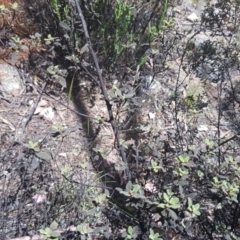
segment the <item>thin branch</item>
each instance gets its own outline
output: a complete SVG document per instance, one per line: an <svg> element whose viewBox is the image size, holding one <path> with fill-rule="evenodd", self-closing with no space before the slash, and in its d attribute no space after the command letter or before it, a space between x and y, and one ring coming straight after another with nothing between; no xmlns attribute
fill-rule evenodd
<svg viewBox="0 0 240 240"><path fill-rule="evenodd" d="M25 130L32 117L33 116L40 101L44 91L48 83L48 80L45 82L44 83L41 90L40 89L40 93L37 100L31 110L28 117L27 118L23 126L23 132L25 132Z"/></svg>
<svg viewBox="0 0 240 240"><path fill-rule="evenodd" d="M102 93L108 110L109 117L109 121L111 124L112 128L114 132L117 145L117 147L123 160L127 167L127 176L125 175L126 180L130 179L130 173L128 167L126 156L123 146L120 143L120 136L119 131L114 118L112 109L112 105L110 102L106 89L102 76L97 57L95 51L93 50L92 43L90 39L88 31L86 22L84 17L80 6L78 0L75 0L75 2L79 16L81 20L83 27L85 38L88 45L88 47L94 61L94 62L98 76Z"/></svg>

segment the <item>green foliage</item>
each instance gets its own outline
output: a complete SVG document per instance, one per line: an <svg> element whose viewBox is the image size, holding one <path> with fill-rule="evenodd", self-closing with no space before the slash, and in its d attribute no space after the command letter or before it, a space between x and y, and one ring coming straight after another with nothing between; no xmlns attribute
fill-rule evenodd
<svg viewBox="0 0 240 240"><path fill-rule="evenodd" d="M196 79L190 81L186 89L183 93L184 101L186 105L189 109L195 109L201 106L201 101L203 97L204 91L203 84L200 80Z"/></svg>
<svg viewBox="0 0 240 240"><path fill-rule="evenodd" d="M178 156L178 158L177 158L180 163L184 165L185 164L189 162L190 158L187 154L183 155Z"/></svg>
<svg viewBox="0 0 240 240"><path fill-rule="evenodd" d="M29 143L28 144L24 144L25 147L33 151L35 155L41 159L46 160L50 160L51 158L51 157L47 152L43 151L41 151L39 147L38 142L29 141Z"/></svg>
<svg viewBox="0 0 240 240"><path fill-rule="evenodd" d="M127 189L123 190L120 188L116 188L116 190L120 192L122 194L128 197L141 199L144 198L145 198L144 193L144 192L139 184L133 184L131 183L133 182L129 181L126 186L126 188Z"/></svg>
<svg viewBox="0 0 240 240"><path fill-rule="evenodd" d="M42 35L40 33L36 32L34 35L30 35L30 38L34 40L38 43L42 42L41 41L41 39Z"/></svg>
<svg viewBox="0 0 240 240"><path fill-rule="evenodd" d="M164 0L163 6L163 10L161 15L160 18L159 22L157 27L158 27L159 30L162 30L163 26L164 28L167 21L165 20L169 4L169 0Z"/></svg>
<svg viewBox="0 0 240 240"><path fill-rule="evenodd" d="M6 9L5 5L0 5L0 9L1 13Z"/></svg>
<svg viewBox="0 0 240 240"><path fill-rule="evenodd" d="M11 5L11 9L15 10L14 11L18 10L19 6L17 2L12 3L9 5Z"/></svg>
<svg viewBox="0 0 240 240"><path fill-rule="evenodd" d="M99 154L104 158L102 159L107 159L107 153L105 149L104 151L104 149L100 147L95 147L97 148L93 148L93 151Z"/></svg>
<svg viewBox="0 0 240 240"><path fill-rule="evenodd" d="M194 205L191 198L188 198L188 205L187 209L190 213L192 215L200 216L200 214L201 214L199 210L200 210L200 204L198 203Z"/></svg>
<svg viewBox="0 0 240 240"><path fill-rule="evenodd" d="M53 37L52 38L51 34L48 34L47 38L44 39L46 45L48 45L52 43L55 39L58 39Z"/></svg>
<svg viewBox="0 0 240 240"><path fill-rule="evenodd" d="M197 173L199 178L202 179L204 177L204 173L202 171L198 170Z"/></svg>
<svg viewBox="0 0 240 240"><path fill-rule="evenodd" d="M140 68L145 65L146 61L147 63L148 57L146 56L142 56L138 65L139 67Z"/></svg>
<svg viewBox="0 0 240 240"><path fill-rule="evenodd" d="M86 224L81 224L77 226L77 230L83 235L87 235L92 232L94 231Z"/></svg>
<svg viewBox="0 0 240 240"><path fill-rule="evenodd" d="M29 141L28 145L27 146L28 148L33 150L37 152L40 151L39 147L38 146L38 142Z"/></svg>
<svg viewBox="0 0 240 240"><path fill-rule="evenodd" d="M152 26L150 22L149 21L148 30L148 40L150 43L154 41L154 39L158 36L159 32L157 27L156 26Z"/></svg>
<svg viewBox="0 0 240 240"><path fill-rule="evenodd" d="M189 170L183 167L179 167L178 170L178 171L179 176L183 177L181 176L187 176L189 174Z"/></svg>
<svg viewBox="0 0 240 240"><path fill-rule="evenodd" d="M43 239L50 240L56 240L60 239L57 237L60 237L60 233L57 229L58 227L58 223L55 221L51 223L50 227L44 228L46 229L41 229L39 230L40 234L45 238Z"/></svg>
<svg viewBox="0 0 240 240"><path fill-rule="evenodd" d="M157 172L162 168L156 161L152 160L151 161L151 165L150 169L152 169L155 173L159 173Z"/></svg>
<svg viewBox="0 0 240 240"><path fill-rule="evenodd" d="M212 217L211 212L219 211L228 207L227 202L231 207L231 212L238 203L240 167L233 157L229 156L225 159L219 156L221 146L218 146L211 134L205 139L200 139L197 127L189 125L189 130L175 129L172 125L166 130L161 128L135 134L136 141L127 141L120 139L120 143L126 151L127 163L123 162L110 167L106 164L109 157L109 153L104 146L98 145L92 149L95 155L101 155L106 174L89 183L76 182L74 164L61 167L61 175L65 177L58 181L58 186L52 190L51 195L60 195L63 199L60 207L51 206L58 215L72 207L74 201L80 196L80 200L75 209L80 209L81 221L76 224L78 232L82 235L82 239L90 239L96 231L100 236L107 232L112 238L137 239L143 234L150 239L160 239L160 233L167 228L189 238L195 234L188 230L199 224L198 216L203 217L204 224ZM162 51L156 43L165 29L171 30L175 23L174 19L167 20L166 16L169 0L163 0L160 18L148 22L146 31L142 39L138 32L133 32L132 23L137 13L137 7L128 1L120 0L116 2L105 0L97 0L90 3L85 2L87 11L94 10L90 18L97 18L96 25L100 26L101 30L97 29L94 41L94 46L98 51L99 55L103 54L112 63L116 63L126 52L130 51L135 61L130 70L136 78L127 89L123 87L125 83L112 84L109 91L112 106L115 107L115 102L121 113L121 106L128 102L137 102L134 106L134 112L128 112L132 117L142 105L137 103L146 100L137 96L140 100L134 97L136 93L135 89L140 76L145 76L143 65L151 58L142 54L136 56L134 51L138 48L143 52L150 47L152 55L160 55ZM88 55L88 47L86 43L80 50L81 35L75 27L78 23L66 17L71 13L69 5L64 0L51 0L51 6L61 27L65 32L74 31L69 42L69 51L65 57L74 73L70 83L68 98L69 102L73 93L74 82L81 64L85 61L83 56ZM196 105L201 99L204 93L202 83L190 83L184 93L184 109L188 108L188 113L197 115ZM109 215L120 214L128 216L128 221L123 223L117 234L109 228L103 230L103 217L99 218L105 210L112 211ZM66 76L68 71L61 68L60 61L54 62L46 69L53 82L57 79L62 86L66 88ZM49 53L54 59L58 49L65 49L61 41L71 37L67 35L54 37L50 32L44 40L45 44L49 46ZM28 151L48 161L52 157L42 150L42 145L40 141L29 141L25 146ZM39 230L44 239L58 239L58 223L54 222L49 227ZM109 191L90 186L106 180L109 176L117 186L109 197ZM231 229L228 223L220 223L214 220L208 226L214 234L218 232L224 234ZM89 173L89 158L77 159L80 181ZM51 133L60 135L60 139L68 135L61 124L52 125ZM16 51L20 49L21 41L18 37L12 37L10 44ZM125 171L128 163L131 174L131 181L126 180ZM97 126L101 127L104 120L100 117L96 117ZM36 34L31 37L39 43L41 40L41 34ZM177 104L175 104L174 109L176 116L180 116ZM220 199L221 203L215 203L211 194ZM206 193L209 199L203 201L199 198ZM207 200L211 202L211 211L205 205ZM119 129L128 131L132 131L132 125L128 130L120 125ZM90 133L90 120L87 118L88 128L86 132ZM95 25L88 25L88 29L95 31ZM118 190L118 198L114 200L114 191ZM181 117L174 119L179 126ZM215 159L219 158L223 162L216 164ZM229 233L229 239L234 237L234 233ZM164 103L161 114L166 111ZM4 6L0 6L1 12L5 10ZM92 63L86 63L90 70ZM121 178L121 185L115 180ZM164 134L164 142L159 136ZM117 177L112 173L117 169ZM145 43L147 48L140 49ZM166 55L173 57L175 55L166 53ZM101 230L94 228L101 225ZM84 189L80 195L79 188ZM188 125L189 119L184 119ZM164 39L170 40L166 35ZM122 234L121 229L126 229ZM71 16L73 20L77 16ZM155 75L155 69L151 69ZM188 146L194 143L194 147ZM111 208L105 208L111 204ZM139 226L145 226L141 230ZM107 72L106 68L101 68ZM173 99L168 99L170 103ZM168 149L169 141L171 145Z"/></svg>
<svg viewBox="0 0 240 240"><path fill-rule="evenodd" d="M180 203L180 199L177 197L173 196L174 193L169 189L167 189L167 191L162 194L159 195L161 197L161 201L164 202L157 205L159 206L157 207L165 209L166 208L178 209L181 207ZM161 196L162 195L162 198Z"/></svg>
<svg viewBox="0 0 240 240"><path fill-rule="evenodd" d="M154 232L150 227L150 231L149 238L151 240L164 240L161 238L159 238L159 233L154 233Z"/></svg>
<svg viewBox="0 0 240 240"><path fill-rule="evenodd" d="M239 191L239 181L238 179L234 179L236 180L232 182L225 180L219 180L218 177L213 177L212 181L213 187L212 192L218 192L220 189L222 192L226 197L226 199L231 201L238 202L237 198Z"/></svg>
<svg viewBox="0 0 240 240"><path fill-rule="evenodd" d="M155 40L163 30L167 28L171 28L175 23L174 19L172 19L168 21L166 20L166 16L169 4L169 0L164 0L162 4L163 4L161 15L157 24L158 25L153 25L151 24L153 23L149 22L147 30L148 40L151 46L153 44Z"/></svg>
<svg viewBox="0 0 240 240"><path fill-rule="evenodd" d="M65 0L50 0L50 4L54 13L55 13L57 17L59 22L60 22L65 19L68 14L70 10L69 6L65 2Z"/></svg>
<svg viewBox="0 0 240 240"><path fill-rule="evenodd" d="M51 78L56 80L60 83L63 88L66 88L66 76L68 72L66 71L68 70L63 69L59 69L59 66L50 66L47 68L47 72L51 75Z"/></svg>
<svg viewBox="0 0 240 240"><path fill-rule="evenodd" d="M215 144L214 142L208 139L205 139L206 148L209 150L213 148Z"/></svg>
<svg viewBox="0 0 240 240"><path fill-rule="evenodd" d="M104 48L106 54L111 57L111 61L114 62L122 53L126 49L133 43L133 35L129 31L130 26L133 13L133 7L129 4L122 0L118 0L113 6L112 19L106 18L104 13L106 9L108 9L111 4L108 0L98 0L96 4L94 4L94 11L98 13L100 17L101 26L101 35L105 41Z"/></svg>
<svg viewBox="0 0 240 240"><path fill-rule="evenodd" d="M17 36L13 36L10 40L8 44L13 48L16 52L25 50L26 48L27 50L27 46L23 44L22 45L22 40Z"/></svg>
<svg viewBox="0 0 240 240"><path fill-rule="evenodd" d="M135 239L138 237L138 231L136 226L134 227L130 226L126 229L128 230L122 234L121 237L123 237L125 239L130 239L128 240Z"/></svg>

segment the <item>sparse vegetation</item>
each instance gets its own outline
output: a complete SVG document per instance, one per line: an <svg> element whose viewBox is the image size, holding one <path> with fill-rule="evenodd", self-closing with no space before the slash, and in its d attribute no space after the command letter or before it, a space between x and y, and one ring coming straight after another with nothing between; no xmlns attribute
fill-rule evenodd
<svg viewBox="0 0 240 240"><path fill-rule="evenodd" d="M1 19L15 19L12 14L18 15L23 8L33 14L25 15L33 22L40 17L45 20L46 28L36 27L29 37L36 47L27 47L29 63L22 62L19 55L10 56L12 63L20 61L19 65L24 71L26 102L21 104L32 109L28 113L30 117L23 116L21 136L11 122L0 116L0 120L16 133L15 139L8 143L3 142L10 131L3 127L5 132L1 132L1 143L4 150L0 152L3 184L0 206L4 216L0 218L0 226L4 239L39 234L46 239L200 239L240 239L240 202L239 121L239 36L239 2L219 0L215 3L208 2L202 10L201 20L185 24L186 19L170 0L158 1L98 0L81 2L61 0L49 0L48 4L39 0L39 7L31 0L28 7L17 2L0 6ZM1 42L1 48L12 53L26 51L25 39L14 31L14 27L7 22L0 24L7 32ZM66 122L65 110L79 117L75 124L74 116ZM47 128L40 132L35 130L42 121L47 122ZM61 110L56 105L60 102L67 109ZM31 121L35 121L35 125L27 128ZM1 58L6 59L7 54L3 54ZM13 24L23 24L16 20ZM71 105L72 101L75 105L75 111ZM9 101L4 95L3 100Z"/></svg>

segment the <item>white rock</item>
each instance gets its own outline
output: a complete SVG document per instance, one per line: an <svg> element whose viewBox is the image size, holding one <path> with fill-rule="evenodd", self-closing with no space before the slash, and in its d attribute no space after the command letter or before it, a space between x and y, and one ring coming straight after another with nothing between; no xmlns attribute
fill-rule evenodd
<svg viewBox="0 0 240 240"><path fill-rule="evenodd" d="M188 20L192 22L194 22L199 21L199 20L198 16L194 13L190 14L187 18L187 20Z"/></svg>
<svg viewBox="0 0 240 240"><path fill-rule="evenodd" d="M156 113L149 112L149 114L148 114L150 119L154 119L156 115Z"/></svg>
<svg viewBox="0 0 240 240"><path fill-rule="evenodd" d="M155 77L153 80L153 76L149 75L147 76L146 76L142 78L142 82L141 84L143 92L148 93L157 93L159 92L161 88L161 84L160 81L158 81Z"/></svg>
<svg viewBox="0 0 240 240"><path fill-rule="evenodd" d="M208 131L209 130L207 126L205 125L199 125L198 127L198 131Z"/></svg>

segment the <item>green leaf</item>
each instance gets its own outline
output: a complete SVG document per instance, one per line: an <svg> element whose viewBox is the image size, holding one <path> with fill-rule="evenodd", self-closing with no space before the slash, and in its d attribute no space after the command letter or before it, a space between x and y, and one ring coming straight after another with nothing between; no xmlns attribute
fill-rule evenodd
<svg viewBox="0 0 240 240"><path fill-rule="evenodd" d="M165 208L166 206L166 204L161 203L157 205L159 206L157 207L161 208Z"/></svg>
<svg viewBox="0 0 240 240"><path fill-rule="evenodd" d="M60 236L62 234L60 232L54 231L52 232L51 233L51 237L56 237L56 238Z"/></svg>
<svg viewBox="0 0 240 240"><path fill-rule="evenodd" d="M188 197L188 207L191 207L192 205L192 199Z"/></svg>
<svg viewBox="0 0 240 240"><path fill-rule="evenodd" d="M203 178L204 174L202 171L198 170L197 173L199 178Z"/></svg>
<svg viewBox="0 0 240 240"><path fill-rule="evenodd" d="M52 231L51 229L47 227L46 229L45 227L45 234L50 235Z"/></svg>
<svg viewBox="0 0 240 240"><path fill-rule="evenodd" d="M52 75L55 75L58 71L59 70L58 66L49 66L47 69L48 73Z"/></svg>
<svg viewBox="0 0 240 240"><path fill-rule="evenodd" d="M194 210L196 210L200 208L200 204L198 203L192 206Z"/></svg>
<svg viewBox="0 0 240 240"><path fill-rule="evenodd" d="M201 214L200 211L196 210L192 212L194 213L194 214L198 216L202 215Z"/></svg>
<svg viewBox="0 0 240 240"><path fill-rule="evenodd" d="M56 230L58 227L58 223L55 221L53 221L50 226L51 231L52 230Z"/></svg>
<svg viewBox="0 0 240 240"><path fill-rule="evenodd" d="M154 235L154 239L157 239L159 237L159 233L155 233Z"/></svg>
<svg viewBox="0 0 240 240"><path fill-rule="evenodd" d="M153 160L151 160L151 166L154 172L156 173L160 170L158 169L161 169L161 166L157 165L159 164Z"/></svg>
<svg viewBox="0 0 240 240"><path fill-rule="evenodd" d="M154 231L150 228L150 235L154 235Z"/></svg>
<svg viewBox="0 0 240 240"><path fill-rule="evenodd" d="M86 162L82 163L80 163L80 165L82 169L86 169L88 167L88 163Z"/></svg>
<svg viewBox="0 0 240 240"><path fill-rule="evenodd" d="M10 4L12 9L15 10L17 10L19 6L17 2L13 2L15 3Z"/></svg>
<svg viewBox="0 0 240 240"><path fill-rule="evenodd" d="M176 204L180 202L178 201L180 201L178 197L174 197L172 199L171 197L170 203L172 204Z"/></svg>
<svg viewBox="0 0 240 240"><path fill-rule="evenodd" d="M39 158L47 161L52 159L50 155L48 153L44 152L37 152L35 153L38 158L39 156Z"/></svg>
<svg viewBox="0 0 240 240"><path fill-rule="evenodd" d="M44 235L48 235L48 232L47 234L46 229L41 229L39 230L40 234ZM50 231L51 231L51 230L50 229Z"/></svg>
<svg viewBox="0 0 240 240"><path fill-rule="evenodd" d="M206 139L205 142L206 145L210 148L211 148L216 144L214 142L209 140L210 139Z"/></svg>
<svg viewBox="0 0 240 240"><path fill-rule="evenodd" d="M87 234L88 233L88 229L86 225L85 224L81 224L77 226L77 230L82 234Z"/></svg>
<svg viewBox="0 0 240 240"><path fill-rule="evenodd" d="M164 192L163 195L164 200L167 202L169 202L169 195L168 197L167 193Z"/></svg>
<svg viewBox="0 0 240 240"><path fill-rule="evenodd" d="M38 142L29 141L29 143L30 147L34 149L34 148L38 146Z"/></svg>
<svg viewBox="0 0 240 240"><path fill-rule="evenodd" d="M128 233L132 235L133 234L133 230L132 226L129 226L128 229Z"/></svg>
<svg viewBox="0 0 240 240"><path fill-rule="evenodd" d="M68 31L72 30L71 29L68 25L69 24L67 24L63 21L59 23L59 26Z"/></svg>
<svg viewBox="0 0 240 240"><path fill-rule="evenodd" d="M172 189L167 189L166 191L168 196L172 196L174 193L170 190Z"/></svg>
<svg viewBox="0 0 240 240"><path fill-rule="evenodd" d="M66 78L62 77L63 76L56 75L58 80L62 87L66 88L67 86L66 82Z"/></svg>
<svg viewBox="0 0 240 240"><path fill-rule="evenodd" d="M126 191L128 192L132 190L132 183L133 182L129 181L126 186Z"/></svg>
<svg viewBox="0 0 240 240"><path fill-rule="evenodd" d="M132 192L135 193L139 192L139 191L141 188L141 186L137 184L136 184L132 186L134 187L133 188Z"/></svg>
<svg viewBox="0 0 240 240"><path fill-rule="evenodd" d="M181 163L185 163L189 161L190 159L191 158L187 155L180 155L179 157L178 155L178 159Z"/></svg>
<svg viewBox="0 0 240 240"><path fill-rule="evenodd" d="M182 206L179 204L173 204L175 205L171 205L170 208L174 209L178 209Z"/></svg>
<svg viewBox="0 0 240 240"><path fill-rule="evenodd" d="M170 216L173 220L177 220L178 218L177 214L173 211L173 210L169 209L168 210Z"/></svg>

